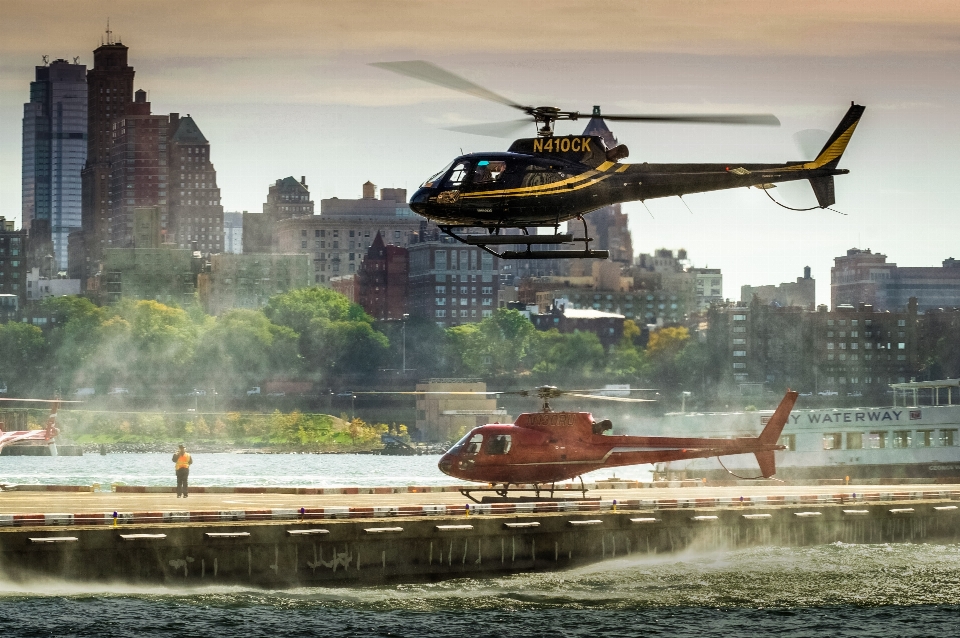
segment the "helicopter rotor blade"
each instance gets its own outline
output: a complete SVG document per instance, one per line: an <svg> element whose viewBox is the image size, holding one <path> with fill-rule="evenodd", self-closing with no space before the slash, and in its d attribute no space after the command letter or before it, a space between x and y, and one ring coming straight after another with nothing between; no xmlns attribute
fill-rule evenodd
<svg viewBox="0 0 960 638"><path fill-rule="evenodd" d="M0 397L0 401L15 402L25 402L50 403L83 403L83 401L73 400L52 399L48 400L44 399L32 399L14 398L10 398Z"/></svg>
<svg viewBox="0 0 960 638"><path fill-rule="evenodd" d="M818 129L805 129L794 133L793 139L798 148L803 154L803 159L814 159L830 137L829 131Z"/></svg>
<svg viewBox="0 0 960 638"><path fill-rule="evenodd" d="M657 402L653 399L634 399L632 398L596 395L567 392L563 394L565 396L609 401L647 403L648 402Z"/></svg>
<svg viewBox="0 0 960 638"><path fill-rule="evenodd" d="M483 99L526 111L530 108L519 104L429 62L421 60L411 60L407 61L383 62L372 63L369 65L391 71L398 74L417 79Z"/></svg>
<svg viewBox="0 0 960 638"><path fill-rule="evenodd" d="M601 119L612 121L629 121L675 123L698 123L771 126L781 126L778 118L771 114L692 114L688 115L658 114L639 115L619 114L608 115L604 113L600 115Z"/></svg>
<svg viewBox="0 0 960 638"><path fill-rule="evenodd" d="M447 127L443 130L446 130L490 137L505 138L513 137L518 132L536 121L531 118L525 119L491 123Z"/></svg>

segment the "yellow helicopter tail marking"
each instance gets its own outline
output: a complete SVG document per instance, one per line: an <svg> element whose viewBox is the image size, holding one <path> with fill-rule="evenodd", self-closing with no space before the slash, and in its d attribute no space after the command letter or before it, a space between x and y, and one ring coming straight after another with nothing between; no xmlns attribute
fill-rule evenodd
<svg viewBox="0 0 960 638"><path fill-rule="evenodd" d="M848 144L855 130L864 111L865 107L851 103L850 107L838 126L816 158L811 162L804 163L799 167L803 169L835 168Z"/></svg>

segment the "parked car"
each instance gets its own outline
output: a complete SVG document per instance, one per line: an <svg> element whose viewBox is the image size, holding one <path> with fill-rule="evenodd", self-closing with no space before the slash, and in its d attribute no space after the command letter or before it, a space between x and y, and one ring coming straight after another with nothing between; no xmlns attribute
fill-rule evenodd
<svg viewBox="0 0 960 638"><path fill-rule="evenodd" d="M125 395L129 394L129 389L122 387L113 387L108 393L108 395Z"/></svg>
<svg viewBox="0 0 960 638"><path fill-rule="evenodd" d="M260 395L261 393L261 388L258 386L248 389L246 393L248 395L246 396L256 395Z"/></svg>
<svg viewBox="0 0 960 638"><path fill-rule="evenodd" d="M96 394L95 388L90 387L86 387L84 388L80 388L75 391L74 396L80 397L83 396L92 396Z"/></svg>
<svg viewBox="0 0 960 638"><path fill-rule="evenodd" d="M272 392L267 395L267 396L272 397L283 397L285 396L285 392Z"/></svg>
<svg viewBox="0 0 960 638"><path fill-rule="evenodd" d="M819 396L838 396L838 392L836 391L822 391L818 392Z"/></svg>

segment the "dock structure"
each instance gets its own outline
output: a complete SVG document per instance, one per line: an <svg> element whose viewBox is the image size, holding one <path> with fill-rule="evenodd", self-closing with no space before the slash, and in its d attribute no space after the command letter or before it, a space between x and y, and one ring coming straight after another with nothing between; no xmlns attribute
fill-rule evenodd
<svg viewBox="0 0 960 638"><path fill-rule="evenodd" d="M805 545L828 543L955 542L960 536L960 486L888 486L861 493L849 488L754 488L603 490L597 500L466 504L459 494L372 494L314 498L308 508L302 495L200 495L189 507L165 494L58 493L12 492L0 494L0 574L17 581L37 577L161 584L188 587L219 583L274 587L377 583L488 576L535 570L554 570L635 555L701 548L713 550L756 544ZM96 509L110 501L120 510Z"/></svg>

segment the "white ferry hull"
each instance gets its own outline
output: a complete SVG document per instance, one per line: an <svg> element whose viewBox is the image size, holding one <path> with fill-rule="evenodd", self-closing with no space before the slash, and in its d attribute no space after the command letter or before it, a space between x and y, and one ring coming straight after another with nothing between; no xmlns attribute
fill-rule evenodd
<svg viewBox="0 0 960 638"><path fill-rule="evenodd" d="M911 407L838 409L805 411L795 409L783 432L781 443L791 448L776 454L777 478L789 482L852 482L891 483L907 481L941 483L960 482L960 405ZM669 414L659 419L644 419L623 429L625 434L651 434L663 431L691 436L756 436L771 411L722 414ZM698 459L657 464L654 476L665 479L706 479L712 483L759 477L759 469L752 455L735 455L721 458Z"/></svg>

